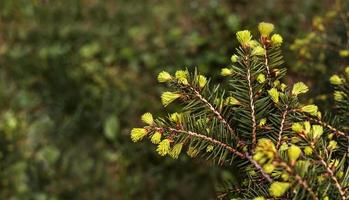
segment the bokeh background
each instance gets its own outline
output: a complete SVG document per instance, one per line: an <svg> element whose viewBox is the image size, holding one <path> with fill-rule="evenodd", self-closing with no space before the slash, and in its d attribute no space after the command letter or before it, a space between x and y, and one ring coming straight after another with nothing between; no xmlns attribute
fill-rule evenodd
<svg viewBox="0 0 349 200"><path fill-rule="evenodd" d="M164 69L170 72L185 68L192 70L196 67L218 84L220 68L228 66L236 45L235 32L241 29L250 29L256 36L258 22L265 21L275 23L276 31L284 37L285 66L289 72L286 82L304 81L313 88L308 100L315 102L324 110L331 109L331 89L328 85L328 78L333 73L339 71L347 65L349 53L345 53L348 49L348 6L346 1L322 0L190 0L18 0L0 0L0 199L16 200L109 199L215 199L219 190L233 184L236 170L223 166L218 166L199 158L193 160L184 155L178 160L160 157L154 151L154 146L146 142L133 144L129 137L130 128L140 126L139 116L147 111L157 114L163 114L159 96L164 89L156 83L156 74Z"/></svg>

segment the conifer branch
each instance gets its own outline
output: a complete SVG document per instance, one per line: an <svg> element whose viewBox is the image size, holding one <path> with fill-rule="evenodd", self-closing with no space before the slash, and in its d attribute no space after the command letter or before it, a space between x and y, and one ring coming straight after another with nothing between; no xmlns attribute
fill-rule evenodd
<svg viewBox="0 0 349 200"><path fill-rule="evenodd" d="M341 186L339 182L336 177L336 176L333 171L324 160L316 151L316 155L319 159L321 164L325 167L326 171L330 174L331 179L334 181L335 185L335 186L338 190L342 200L345 200L346 199L345 192Z"/></svg>
<svg viewBox="0 0 349 200"><path fill-rule="evenodd" d="M189 85L190 90L194 93L195 97L197 98L206 105L209 109L210 110L215 114L219 121L221 121L224 125L229 131L237 140L237 144L240 144L241 142L238 136L230 125L221 114L219 111L214 108L212 104L207 101L194 87L190 86Z"/></svg>
<svg viewBox="0 0 349 200"><path fill-rule="evenodd" d="M170 132L180 133L188 135L192 137L194 137L199 138L216 145L221 146L229 151L235 155L239 156L241 158L245 158L245 155L229 145L215 139L201 134L190 131L183 130L179 129L172 128L168 128L154 127L154 129L158 131L162 131L162 132L166 130Z"/></svg>
<svg viewBox="0 0 349 200"><path fill-rule="evenodd" d="M264 64L266 68L267 73L267 77L270 82L270 73L269 62L267 50L267 46L264 44L263 46L265 50L264 57Z"/></svg>
<svg viewBox="0 0 349 200"><path fill-rule="evenodd" d="M258 169L266 180L271 183L273 181L271 177L266 173L264 171L261 165L260 165L254 160L253 160L252 156L250 156L247 152L246 154L246 158Z"/></svg>
<svg viewBox="0 0 349 200"><path fill-rule="evenodd" d="M283 161L280 158L279 165L281 166L289 173L294 176L294 177L300 186L307 190L310 194L314 200L319 200L315 193L314 192L309 186L306 180L303 180L301 176L295 172L291 166L287 163Z"/></svg>
<svg viewBox="0 0 349 200"><path fill-rule="evenodd" d="M249 91L250 107L251 111L252 129L252 150L253 152L256 145L256 139L257 141L256 132L256 128L257 128L255 112L254 99L252 84L251 79L251 70L250 61L248 57L246 56L244 60L245 64L247 67L247 79Z"/></svg>
<svg viewBox="0 0 349 200"><path fill-rule="evenodd" d="M335 133L335 134L346 137L349 136L348 134L340 130L339 130L328 123L325 122L313 117L307 116L306 116L308 120L312 121L325 127L326 127Z"/></svg>
<svg viewBox="0 0 349 200"><path fill-rule="evenodd" d="M286 103L286 107L283 113L282 112L282 117L280 125L280 127L278 135L278 141L276 147L278 150L281 144L282 135L284 127L285 121L286 121L286 117L288 112L288 106Z"/></svg>

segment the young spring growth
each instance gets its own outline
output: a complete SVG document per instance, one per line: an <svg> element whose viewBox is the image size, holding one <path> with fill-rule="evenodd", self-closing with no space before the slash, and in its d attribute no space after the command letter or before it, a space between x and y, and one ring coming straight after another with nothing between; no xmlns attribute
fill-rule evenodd
<svg viewBox="0 0 349 200"><path fill-rule="evenodd" d="M337 101L342 101L344 99L345 93L341 91L335 91L334 94L334 99Z"/></svg>
<svg viewBox="0 0 349 200"><path fill-rule="evenodd" d="M233 74L233 70L226 68L222 68L221 71L221 75L224 76L229 76Z"/></svg>
<svg viewBox="0 0 349 200"><path fill-rule="evenodd" d="M237 62L239 57L235 54L231 56L231 61L232 63L236 63Z"/></svg>
<svg viewBox="0 0 349 200"><path fill-rule="evenodd" d="M242 30L244 31L239 31L236 33L236 37L240 44L244 47L246 47L249 43L252 38L250 31L246 30Z"/></svg>
<svg viewBox="0 0 349 200"><path fill-rule="evenodd" d="M175 145L174 146L170 152L169 151L169 155L174 159L177 159L179 155L180 154L182 149L183 143L179 143Z"/></svg>
<svg viewBox="0 0 349 200"><path fill-rule="evenodd" d="M257 76L256 80L261 84L265 82L266 80L265 75L261 73Z"/></svg>
<svg viewBox="0 0 349 200"><path fill-rule="evenodd" d="M256 197L252 200L265 200L265 198L261 196L257 197Z"/></svg>
<svg viewBox="0 0 349 200"><path fill-rule="evenodd" d="M288 149L287 151L289 160L292 162L290 163L295 163L295 162L299 157L300 156L302 151L301 150L298 146L294 145L291 145Z"/></svg>
<svg viewBox="0 0 349 200"><path fill-rule="evenodd" d="M266 118L262 118L259 123L259 126L262 127L266 125L267 118L266 120Z"/></svg>
<svg viewBox="0 0 349 200"><path fill-rule="evenodd" d="M257 145L255 152L254 156L253 154L253 159L262 165L273 160L275 156L276 152L276 149L274 144L270 139L262 138L263 139L259 139Z"/></svg>
<svg viewBox="0 0 349 200"><path fill-rule="evenodd" d="M158 145L156 151L157 151L159 155L163 156L167 155L170 151L170 141L169 139L165 139L161 141Z"/></svg>
<svg viewBox="0 0 349 200"><path fill-rule="evenodd" d="M151 140L151 142L154 144L159 144L161 140L161 133L157 131L152 135Z"/></svg>
<svg viewBox="0 0 349 200"><path fill-rule="evenodd" d="M274 103L278 103L279 101L279 93L276 88L271 88L273 89L268 90L268 93L270 97Z"/></svg>
<svg viewBox="0 0 349 200"><path fill-rule="evenodd" d="M334 150L338 148L337 142L333 140L331 141L330 141L327 147L328 150Z"/></svg>
<svg viewBox="0 0 349 200"><path fill-rule="evenodd" d="M287 87L287 85L283 83L280 85L280 89L283 93Z"/></svg>
<svg viewBox="0 0 349 200"><path fill-rule="evenodd" d="M315 140L319 138L323 133L323 127L320 125L313 125L312 128L312 138Z"/></svg>
<svg viewBox="0 0 349 200"><path fill-rule="evenodd" d="M309 155L308 156L312 155L313 151L313 150L310 146L306 146L304 149L304 151L305 155Z"/></svg>
<svg viewBox="0 0 349 200"><path fill-rule="evenodd" d="M264 165L263 166L263 170L265 173L270 174L274 171L275 167L273 164L269 163L268 163Z"/></svg>
<svg viewBox="0 0 349 200"><path fill-rule="evenodd" d="M133 128L131 131L131 138L133 142L137 142L143 139L147 134L147 130L144 128Z"/></svg>
<svg viewBox="0 0 349 200"><path fill-rule="evenodd" d="M283 181L288 181L289 179L289 174L287 173L282 173L281 178Z"/></svg>
<svg viewBox="0 0 349 200"><path fill-rule="evenodd" d="M273 182L270 187L269 190L270 195L274 197L279 197L283 196L284 193L289 189L290 185L290 183L286 182L279 182L275 181L277 182Z"/></svg>
<svg viewBox="0 0 349 200"><path fill-rule="evenodd" d="M172 76L167 72L165 71L163 71L159 73L157 78L160 83L167 82L171 81L172 80Z"/></svg>
<svg viewBox="0 0 349 200"><path fill-rule="evenodd" d="M297 133L302 133L304 131L303 126L301 123L293 123L291 128L292 128L293 131Z"/></svg>
<svg viewBox="0 0 349 200"><path fill-rule="evenodd" d="M197 79L199 87L202 88L206 85L207 81L206 77L202 75L199 75L198 77L198 81Z"/></svg>
<svg viewBox="0 0 349 200"><path fill-rule="evenodd" d="M343 57L348 57L349 55L349 50L340 50L339 53L340 56Z"/></svg>
<svg viewBox="0 0 349 200"><path fill-rule="evenodd" d="M187 155L192 158L196 157L198 154L199 153L197 149L193 147L189 147L187 151Z"/></svg>
<svg viewBox="0 0 349 200"><path fill-rule="evenodd" d="M299 83L294 84L292 90L292 92L291 92L293 96L297 96L297 95L308 92L309 88L302 82L297 82Z"/></svg>
<svg viewBox="0 0 349 200"><path fill-rule="evenodd" d="M181 118L182 118L181 114L180 114L176 112L174 114L173 112L170 116L170 119L172 122L179 123L181 122Z"/></svg>
<svg viewBox="0 0 349 200"><path fill-rule="evenodd" d="M339 85L343 84L343 79L341 78L337 75L332 75L330 78L330 83L334 85Z"/></svg>
<svg viewBox="0 0 349 200"><path fill-rule="evenodd" d="M251 40L249 43L250 48L254 49L255 47L260 46L262 45L257 41L255 40Z"/></svg>
<svg viewBox="0 0 349 200"><path fill-rule="evenodd" d="M240 103L236 98L232 97L227 97L225 100L224 104L227 105L239 105Z"/></svg>
<svg viewBox="0 0 349 200"><path fill-rule="evenodd" d="M317 116L318 108L317 106L312 104L313 105L307 105L302 107L300 110L303 112L309 113L310 115Z"/></svg>
<svg viewBox="0 0 349 200"><path fill-rule="evenodd" d="M310 133L312 127L311 126L310 122L309 121L305 121L303 124L304 128L306 134Z"/></svg>
<svg viewBox="0 0 349 200"><path fill-rule="evenodd" d="M161 99L162 103L165 107L167 106L175 100L180 97L181 97L181 94L170 92L165 92L161 95Z"/></svg>
<svg viewBox="0 0 349 200"><path fill-rule="evenodd" d="M183 78L187 78L188 76L188 71L184 70L178 70L177 72L176 70L175 77L178 79Z"/></svg>
<svg viewBox="0 0 349 200"><path fill-rule="evenodd" d="M283 39L281 35L277 34L273 34L271 38L271 42L272 46L281 46L282 42L283 44Z"/></svg>
<svg viewBox="0 0 349 200"><path fill-rule="evenodd" d="M208 145L206 148L206 152L212 152L214 148L214 146L212 145Z"/></svg>
<svg viewBox="0 0 349 200"><path fill-rule="evenodd" d="M149 125L152 125L154 122L152 114L148 112L149 113L145 113L141 116L141 120L145 123Z"/></svg>
<svg viewBox="0 0 349 200"><path fill-rule="evenodd" d="M263 38L264 37L268 37L270 34L274 29L274 25L270 23L262 22L260 24L259 22L258 29L259 31Z"/></svg>
<svg viewBox="0 0 349 200"><path fill-rule="evenodd" d="M258 46L254 48L253 49L251 53L252 56L263 56L265 53L265 49L263 47L259 46Z"/></svg>

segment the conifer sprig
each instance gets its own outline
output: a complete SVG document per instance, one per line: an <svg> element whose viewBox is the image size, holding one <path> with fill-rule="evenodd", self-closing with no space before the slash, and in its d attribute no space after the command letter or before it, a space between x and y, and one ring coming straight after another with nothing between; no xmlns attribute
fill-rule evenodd
<svg viewBox="0 0 349 200"><path fill-rule="evenodd" d="M149 137L152 143L157 144L156 151L162 156L169 156L176 160L185 149L189 157L201 156L215 161L219 164L230 164L240 169L239 174L241 184L228 188L218 196L223 198L254 199L329 199L348 199L349 175L348 162L344 161L349 155L349 102L349 68L345 70L345 74L332 76L329 80L335 87L334 97L338 111L335 117L322 116L316 105L305 105L298 101L298 96L308 92L309 88L302 82L295 83L291 88L281 81L287 70L282 68L283 60L280 48L282 43L282 37L278 34L272 34L275 28L272 24L263 22L259 26L260 36L258 41L253 39L250 31L246 30L237 32L236 36L240 46L231 58L231 66L221 69L221 75L229 79L229 87L222 89L219 85L211 86L210 80L196 71L192 74L187 70L179 70L173 75L164 71L158 75L158 82L167 83L171 91L164 92L161 97L164 107L169 107L173 104L180 102L180 109L164 118L154 118L149 112L143 115L141 120L147 124L144 128L136 128L131 131L131 137L134 142L140 141L144 138Z"/></svg>

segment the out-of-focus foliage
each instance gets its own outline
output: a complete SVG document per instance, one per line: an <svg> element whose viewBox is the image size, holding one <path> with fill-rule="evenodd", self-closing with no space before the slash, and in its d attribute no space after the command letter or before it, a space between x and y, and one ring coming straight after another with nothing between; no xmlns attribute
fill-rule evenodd
<svg viewBox="0 0 349 200"><path fill-rule="evenodd" d="M195 195L199 200L213 197L215 179L234 180L234 172L227 170L217 175L214 168L207 166L205 162L189 163L186 158L175 164L169 159L165 162L152 152L147 144L130 145L131 141L128 136L129 128L138 123L138 116L146 109L159 110L156 99L161 89L154 90L155 85L154 74L165 68L172 72L184 66L177 66L179 62L187 67L198 67L201 72L212 73L213 77L219 68L228 64L230 55L233 51L235 32L242 27L252 28L258 22L263 20L275 23L287 44L295 39L294 33L303 34L303 27L314 14L326 9L327 2L293 0L279 1L237 0L233 1L223 0L170 0L164 1L144 0L62 0L58 1L48 0L1 0L0 6L0 199L113 199L117 197L124 199L190 199ZM184 171L193 171L190 175ZM290 54L287 59L294 59Z"/></svg>
<svg viewBox="0 0 349 200"><path fill-rule="evenodd" d="M308 84L316 86L314 91L310 96L315 96L314 100L320 103L324 106L329 106L333 103L328 96L323 94L328 94L332 91L328 86L328 78L331 74L344 69L344 67L348 66L349 48L349 11L349 1L337 0L321 8L321 12L313 13L311 18L312 19L303 24L305 31L297 33L298 37L290 47L295 53L295 59L292 60L293 62L291 70L295 73L302 72L297 75L307 80Z"/></svg>

